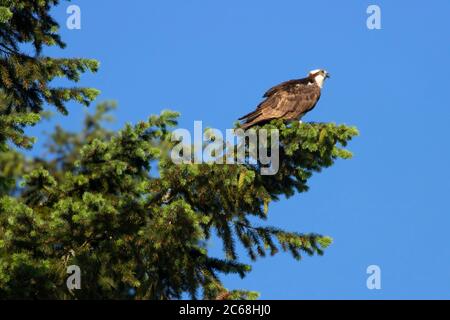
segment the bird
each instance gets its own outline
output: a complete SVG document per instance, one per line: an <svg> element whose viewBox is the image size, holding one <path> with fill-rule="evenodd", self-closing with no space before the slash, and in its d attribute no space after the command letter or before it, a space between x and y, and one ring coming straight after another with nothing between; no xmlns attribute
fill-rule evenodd
<svg viewBox="0 0 450 320"><path fill-rule="evenodd" d="M290 121L297 120L301 122L301 118L315 107L321 97L321 93L325 80L330 77L329 73L325 70L321 69L317 69L309 72L307 77L300 79L289 80L273 87L266 92L263 97L265 100L260 103L255 110L245 115L237 120L241 120L241 128L245 130L256 125L261 125L275 119L282 119Z"/></svg>

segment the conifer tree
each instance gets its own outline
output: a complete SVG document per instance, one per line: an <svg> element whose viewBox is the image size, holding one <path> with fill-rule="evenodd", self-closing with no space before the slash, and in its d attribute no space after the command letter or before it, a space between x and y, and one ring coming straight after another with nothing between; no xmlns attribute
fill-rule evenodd
<svg viewBox="0 0 450 320"><path fill-rule="evenodd" d="M71 88L51 86L51 82L58 78L64 78L76 82L80 79L80 75L89 70L95 72L98 68L98 62L91 59L52 58L44 56L42 53L44 46L56 46L64 49L65 45L58 34L58 25L49 13L50 9L60 1L56 0L26 1L16 0L0 0L0 149L5 150L7 141L12 141L15 145L25 148L30 148L34 140L24 135L23 129L27 126L36 124L40 119L40 115L45 104L54 105L60 113L68 114L65 103L73 99L87 106L98 94L98 89L73 87ZM23 50L24 45L30 45L32 49L31 54Z"/></svg>
<svg viewBox="0 0 450 320"><path fill-rule="evenodd" d="M241 244L252 260L284 251L299 260L305 255L321 255L331 242L330 237L314 233L299 233L265 225L271 202L308 190L308 180L314 173L331 166L338 158L348 159L352 154L343 148L358 133L355 128L329 123L286 124L279 120L266 124L264 128L277 128L280 133L280 168L275 176L260 175L260 164L223 165L214 163L194 164L176 164L171 160L169 150L176 144L171 139L171 129L176 127L178 114L168 110L133 125L127 124L118 133L104 128L104 122L112 120L109 114L116 106L107 102L98 105L94 113L86 115L82 132L74 133L57 126L46 142L48 158L26 158L13 148L4 149L0 154L0 298L79 299L177 299L188 293L192 298L217 299L252 299L258 297L254 291L225 289L220 278L224 275L234 273L244 277L252 268L239 259L236 246ZM62 44L54 29L57 25L48 14L48 9L58 1L43 1L29 2L0 0L0 23L7 24L0 34L6 43L2 56L5 76L0 85L3 99L0 104L1 137L5 147L8 140L27 148L31 140L23 136L23 126L34 124L42 113L44 103L52 104L65 113L64 101L74 99L87 104L95 95L91 89L51 88L48 83L55 75L75 80L87 69L96 70L97 64L89 60L55 60L39 56L43 45ZM27 58L33 71L10 73L15 68L26 68L27 62L15 67L13 58L21 56L17 43L31 40L38 55ZM69 290L66 285L67 269L72 264L81 268L81 290ZM224 255L220 258L210 256L207 243L215 232L222 243ZM18 33L19 23L29 25ZM35 117L33 121L22 121L29 116ZM39 73L48 70L44 77Z"/></svg>

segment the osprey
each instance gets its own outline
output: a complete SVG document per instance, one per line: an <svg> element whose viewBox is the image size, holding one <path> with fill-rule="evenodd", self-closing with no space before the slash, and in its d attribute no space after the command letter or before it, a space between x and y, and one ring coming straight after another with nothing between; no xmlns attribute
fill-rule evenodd
<svg viewBox="0 0 450 320"><path fill-rule="evenodd" d="M325 79L330 77L327 71L319 69L310 72L307 78L286 81L270 89L264 95L265 100L257 106L256 110L238 119L244 121L241 127L245 129L249 128L257 124L262 124L274 119L298 120L315 107L320 98L322 89Z"/></svg>

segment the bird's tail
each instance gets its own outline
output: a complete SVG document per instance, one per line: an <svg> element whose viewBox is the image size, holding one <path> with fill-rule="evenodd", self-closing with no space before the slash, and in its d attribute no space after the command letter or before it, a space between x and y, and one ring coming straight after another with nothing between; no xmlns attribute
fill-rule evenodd
<svg viewBox="0 0 450 320"><path fill-rule="evenodd" d="M242 124L241 123L241 128L245 130L256 125L260 125L260 126L268 123L275 118L261 118L257 117L249 121L247 118L247 121Z"/></svg>
<svg viewBox="0 0 450 320"><path fill-rule="evenodd" d="M241 129L245 130L251 127L257 123L254 122L247 122L245 123L244 123L241 125Z"/></svg>
<svg viewBox="0 0 450 320"><path fill-rule="evenodd" d="M257 117L261 114L261 110L257 110L259 109L256 110L251 112L239 118L238 120L244 120L244 119L248 121L249 120L251 120Z"/></svg>
<svg viewBox="0 0 450 320"><path fill-rule="evenodd" d="M258 118L261 114L261 110L257 110L251 112L239 118L238 120L242 120L246 121L241 125L241 128L246 129L254 125L259 122L259 119Z"/></svg>

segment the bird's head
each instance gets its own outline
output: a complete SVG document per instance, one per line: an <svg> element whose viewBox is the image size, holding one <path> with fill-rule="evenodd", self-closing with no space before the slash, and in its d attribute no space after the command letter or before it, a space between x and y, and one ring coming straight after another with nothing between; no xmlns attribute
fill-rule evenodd
<svg viewBox="0 0 450 320"><path fill-rule="evenodd" d="M314 80L321 89L325 80L325 79L330 78L330 77L329 73L325 70L321 69L317 69L309 72L309 76L308 77Z"/></svg>

